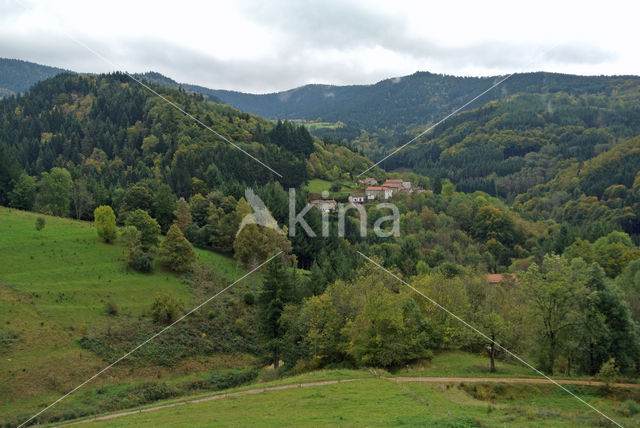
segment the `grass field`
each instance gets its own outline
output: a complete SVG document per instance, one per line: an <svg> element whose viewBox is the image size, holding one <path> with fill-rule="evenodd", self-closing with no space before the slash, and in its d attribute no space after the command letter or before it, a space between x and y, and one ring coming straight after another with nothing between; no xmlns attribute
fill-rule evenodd
<svg viewBox="0 0 640 428"><path fill-rule="evenodd" d="M134 319L148 311L155 296L160 293L171 293L189 307L195 303L189 286L176 275L158 270L151 274L141 274L125 267L123 246L102 243L91 224L67 219L45 216L46 226L42 231L35 230L34 223L38 215L0 207L0 334L14 338L0 349L0 422L6 416L30 411L55 398L105 366L105 362L78 346L77 339L97 328L103 328L114 321L107 313L105 303L109 300L115 302L121 315ZM212 252L197 250L200 263L214 267L226 279L230 280L243 274L233 259ZM152 368L129 374L127 369L115 369L100 382L107 383L120 380L143 379L162 373L171 374L166 368ZM209 362L202 361L191 366L216 367ZM235 358L239 366L243 362L243 358ZM197 370L193 367L182 372Z"/></svg>
<svg viewBox="0 0 640 428"><path fill-rule="evenodd" d="M457 384L398 383L381 378L358 380L354 382L272 391L180 406L79 425L105 427L149 427L162 426L185 427L227 426L390 426L480 427L485 426L534 427L540 426L569 427L578 425L593 426L611 426L613 425L565 393L550 385L535 385L481 384L473 387ZM629 412L629 404L609 399L594 387L576 389L581 395L624 426L639 426L640 421Z"/></svg>
<svg viewBox="0 0 640 428"><path fill-rule="evenodd" d="M306 186L309 192L315 194L319 194L325 191L329 191L330 193L330 197L334 197L334 195L350 194L354 191L353 184L347 181L341 181L342 187L340 190L340 192L330 192L330 189L332 182L322 179L312 179Z"/></svg>

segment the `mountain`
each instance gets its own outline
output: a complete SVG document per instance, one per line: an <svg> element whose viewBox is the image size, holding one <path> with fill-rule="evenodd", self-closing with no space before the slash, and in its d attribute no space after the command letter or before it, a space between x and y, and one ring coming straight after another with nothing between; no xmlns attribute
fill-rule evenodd
<svg viewBox="0 0 640 428"><path fill-rule="evenodd" d="M31 62L14 59L0 58L0 98L26 92L31 86L38 82L68 71L63 69L38 64Z"/></svg>
<svg viewBox="0 0 640 428"><path fill-rule="evenodd" d="M385 130L397 134L424 124L433 123L483 92L499 81L504 76L482 77L460 77L424 72L418 72L408 76L387 79L372 85L335 86L331 85L308 85L287 91L261 95L212 89L209 93L238 108L270 119L298 119L353 123L369 131ZM573 95L593 93L609 93L626 80L640 81L638 77L626 77L579 76L542 72L514 75L470 105L469 109L480 106L489 101L522 92L535 93L549 93L566 92Z"/></svg>
<svg viewBox="0 0 640 428"><path fill-rule="evenodd" d="M151 72L139 73L135 74L136 78L144 79L145 81L153 83L160 86L186 90L188 92L201 94L210 101L218 103L223 103L221 99L214 95L215 91L208 88L197 85L184 83L180 83L172 79L157 72L149 71Z"/></svg>

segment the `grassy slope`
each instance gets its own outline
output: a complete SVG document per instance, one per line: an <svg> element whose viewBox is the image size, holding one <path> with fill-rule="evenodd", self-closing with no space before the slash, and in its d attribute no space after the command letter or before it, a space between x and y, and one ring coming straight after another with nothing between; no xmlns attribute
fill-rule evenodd
<svg viewBox="0 0 640 428"><path fill-rule="evenodd" d="M449 385L406 383L399 384L383 379L373 379L373 373L365 370L323 370L269 382L257 383L224 391L233 392L273 386L342 379L362 379L358 382L279 391L270 391L263 394L229 398L159 410L139 415L122 417L97 423L98 426L156 426L161 423L165 426L208 426L212 424L227 426L242 424L255 426L340 424L347 425L388 425L473 426L474 421L490 426L573 426L577 423L588 425L599 425L603 419L554 385L510 384L470 384L463 388L459 383ZM459 352L444 352L436 355L430 363L407 368L394 372L393 376L430 376L489 377L487 359L481 356ZM622 395L606 397L598 387L566 386L572 391L626 426L639 426L639 421L622 413L626 405L622 401L634 393L617 391ZM530 377L527 369L514 364L498 362L498 377ZM142 408L181 401L185 399L175 399L147 405ZM193 399L212 396L208 393L189 397ZM383 371L376 371L383 377L389 375ZM640 399L636 391L635 400Z"/></svg>
<svg viewBox="0 0 640 428"><path fill-rule="evenodd" d="M43 403L54 399L105 366L105 362L78 346L76 340L96 328L102 328L112 322L113 318L106 314L105 301L114 300L123 316L138 317L148 310L155 295L164 292L172 293L184 302L186 307L193 306L194 299L188 286L175 275L160 271L150 274L140 274L127 269L122 259L124 252L122 246L105 244L100 241L90 223L46 216L46 227L38 233L33 226L38 215L0 207L0 319L2 332L18 333L18 340L6 349L0 348L0 416L30 411ZM233 278L241 275L232 259L212 252L198 251L200 262L215 267L225 278ZM116 368L97 383L119 380L143 379L158 373L171 374L167 369L149 368L131 375L126 368ZM231 366L234 362L222 362L224 368Z"/></svg>
<svg viewBox="0 0 640 428"><path fill-rule="evenodd" d="M330 188L332 184L330 181L322 179L317 178L309 181L306 187L309 192L313 194L320 194L324 191L329 191L330 193L330 197L337 197L344 196L341 194L352 193L362 193L362 189L358 189L353 187L352 183L341 179L342 189L341 187L340 192L330 192Z"/></svg>
<svg viewBox="0 0 640 428"><path fill-rule="evenodd" d="M358 426L393 426L397 425L462 427L469 426L548 426L569 427L577 424L596 426L602 422L602 418L589 411L573 398L551 386L499 385L500 396L491 401L485 400L480 395L468 392L459 385L407 383L401 384L382 379L365 379L354 382L266 392L261 394L227 398L215 401L191 404L94 423L90 426L128 427L165 426L177 427L232 426L312 426L335 425ZM625 426L638 426L637 418L623 416L618 410L621 404L601 397L597 390L584 388L580 393Z"/></svg>

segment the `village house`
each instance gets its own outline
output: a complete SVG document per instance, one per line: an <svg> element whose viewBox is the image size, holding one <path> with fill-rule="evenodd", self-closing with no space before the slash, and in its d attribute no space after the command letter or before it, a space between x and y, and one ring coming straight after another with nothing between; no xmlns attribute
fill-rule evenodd
<svg viewBox="0 0 640 428"><path fill-rule="evenodd" d="M409 181L404 181L401 179L389 179L384 182L382 186L387 188L392 189L393 193L412 193L412 183Z"/></svg>
<svg viewBox="0 0 640 428"><path fill-rule="evenodd" d="M312 205L321 211L325 212L329 212L335 210L337 206L337 202L335 200L331 199L329 200L313 200L311 203Z"/></svg>
<svg viewBox="0 0 640 428"><path fill-rule="evenodd" d="M361 185L368 186L376 186L378 185L378 181L375 178L369 177L368 178L362 179L357 182Z"/></svg>
<svg viewBox="0 0 640 428"><path fill-rule="evenodd" d="M353 204L361 204L365 203L367 199L367 195L365 194L353 194L348 197L349 202Z"/></svg>
<svg viewBox="0 0 640 428"><path fill-rule="evenodd" d="M389 188L382 186L371 186L366 188L365 192L369 200L378 199L382 200L386 200L390 198L393 194L393 190Z"/></svg>

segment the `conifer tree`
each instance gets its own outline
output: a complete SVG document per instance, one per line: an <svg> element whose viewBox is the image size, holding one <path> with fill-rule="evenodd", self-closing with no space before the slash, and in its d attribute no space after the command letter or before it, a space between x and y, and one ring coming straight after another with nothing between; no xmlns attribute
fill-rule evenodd
<svg viewBox="0 0 640 428"><path fill-rule="evenodd" d="M196 262L196 255L190 242L184 236L177 224L173 224L170 228L165 239L162 243L158 252L161 264L172 271L181 272L187 271Z"/></svg>

